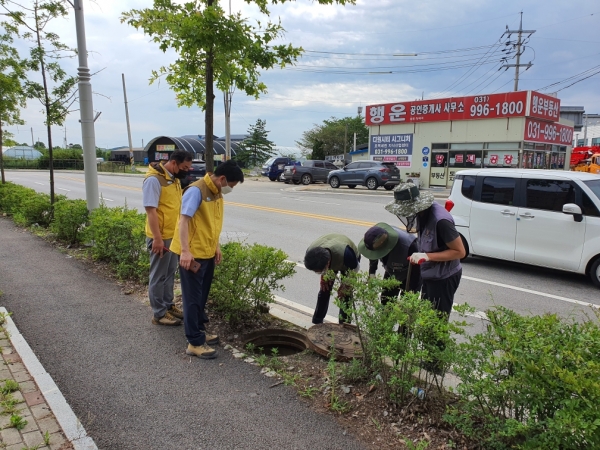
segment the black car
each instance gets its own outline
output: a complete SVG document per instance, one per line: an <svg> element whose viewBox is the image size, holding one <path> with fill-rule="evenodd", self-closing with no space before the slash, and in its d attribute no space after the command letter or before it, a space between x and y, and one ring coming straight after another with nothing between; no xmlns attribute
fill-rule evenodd
<svg viewBox="0 0 600 450"><path fill-rule="evenodd" d="M187 177L181 180L181 184L183 188L187 187L190 184L202 178L206 175L206 163L201 160L192 160L192 166L188 173Z"/></svg>

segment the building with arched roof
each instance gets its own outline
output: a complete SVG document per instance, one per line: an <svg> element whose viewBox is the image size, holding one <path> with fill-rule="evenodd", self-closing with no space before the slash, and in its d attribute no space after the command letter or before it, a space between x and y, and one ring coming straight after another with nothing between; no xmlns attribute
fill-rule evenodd
<svg viewBox="0 0 600 450"><path fill-rule="evenodd" d="M196 135L188 135L180 137L160 136L153 139L145 146L145 151L150 162L162 160L167 160L172 152L178 149L185 150L193 154L195 159L203 159L206 151L206 143L204 136ZM226 153L225 140L214 137L213 144L213 155L218 157L214 159L219 159ZM239 142L231 141L231 156L235 157L239 147Z"/></svg>

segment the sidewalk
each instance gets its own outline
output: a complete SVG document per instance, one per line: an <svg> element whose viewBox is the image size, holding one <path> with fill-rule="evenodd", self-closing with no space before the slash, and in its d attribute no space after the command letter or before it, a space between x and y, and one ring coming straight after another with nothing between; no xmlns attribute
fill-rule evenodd
<svg viewBox="0 0 600 450"><path fill-rule="evenodd" d="M64 400L50 376L43 369L4 308L0 308L5 322L0 329L0 346L2 353L3 365L0 369L0 380L5 391L2 395L2 411L0 415L0 447L9 450L18 450L34 448L38 450L47 449L56 450L79 449L93 450L97 448L91 439L87 438L85 431ZM20 418L23 426L15 427L11 420ZM63 431L63 427L69 431L70 440Z"/></svg>
<svg viewBox="0 0 600 450"><path fill-rule="evenodd" d="M272 380L260 374L260 368L239 361L221 347L216 360L201 360L184 355L186 344L182 328L152 326L150 309L138 300L122 293L118 285L95 274L84 264L57 251L48 243L16 228L9 220L0 218L0 279L1 301L13 314L12 318L90 436L101 449L322 449L362 449L362 445L328 415L318 414L299 399L293 389L282 385L271 389Z"/></svg>

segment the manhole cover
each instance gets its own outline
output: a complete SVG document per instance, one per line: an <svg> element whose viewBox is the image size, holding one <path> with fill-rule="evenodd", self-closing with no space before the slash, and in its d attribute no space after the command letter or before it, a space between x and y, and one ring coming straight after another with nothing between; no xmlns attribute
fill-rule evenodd
<svg viewBox="0 0 600 450"><path fill-rule="evenodd" d="M260 353L271 356L275 347L278 356L287 356L302 352L308 348L309 344L308 340L303 333L282 329L267 329L250 333L244 337L244 346L250 343L253 345L254 353Z"/></svg>
<svg viewBox="0 0 600 450"><path fill-rule="evenodd" d="M337 324L327 323L312 326L307 332L307 336L312 350L324 356L329 357L332 343L336 351L336 360L345 361L358 357L362 357L362 349L357 329L354 325L346 324Z"/></svg>

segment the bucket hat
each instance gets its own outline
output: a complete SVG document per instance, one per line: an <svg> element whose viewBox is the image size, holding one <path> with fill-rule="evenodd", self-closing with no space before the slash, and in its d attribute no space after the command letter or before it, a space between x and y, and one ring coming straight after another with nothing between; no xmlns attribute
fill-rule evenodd
<svg viewBox="0 0 600 450"><path fill-rule="evenodd" d="M412 183L405 183L397 186L394 190L394 201L388 203L385 207L386 210L395 215L401 217L407 217L412 216L430 207L433 203L435 199L433 194L426 192L421 193L416 185Z"/></svg>
<svg viewBox="0 0 600 450"><path fill-rule="evenodd" d="M362 255L371 260L377 260L382 258L390 252L398 242L398 233L389 225L385 223L379 223L368 229L363 238L358 245L358 249L361 254Z"/></svg>

